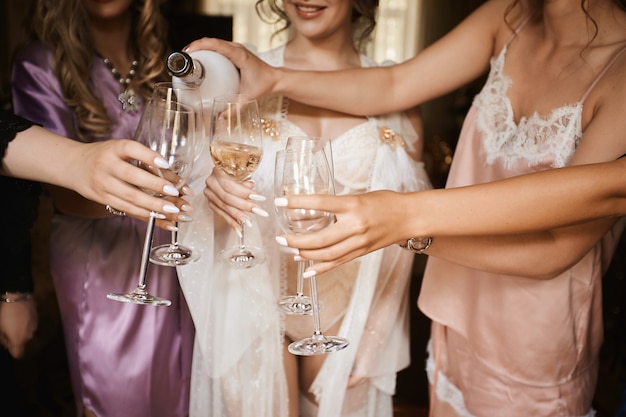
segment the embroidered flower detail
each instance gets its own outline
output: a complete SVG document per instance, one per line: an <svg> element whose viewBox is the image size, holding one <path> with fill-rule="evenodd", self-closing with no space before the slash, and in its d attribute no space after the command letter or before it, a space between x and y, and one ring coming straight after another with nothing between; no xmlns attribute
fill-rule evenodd
<svg viewBox="0 0 626 417"><path fill-rule="evenodd" d="M277 128L277 124L275 120L271 119L269 119L261 118L261 125L263 133L267 135L274 141L280 140L279 139L279 132Z"/></svg>
<svg viewBox="0 0 626 417"><path fill-rule="evenodd" d="M397 144L401 147L405 147L405 142L401 135L398 134L390 128L382 126L384 127L379 127L379 134L380 140L380 144L389 146L393 150L395 150Z"/></svg>

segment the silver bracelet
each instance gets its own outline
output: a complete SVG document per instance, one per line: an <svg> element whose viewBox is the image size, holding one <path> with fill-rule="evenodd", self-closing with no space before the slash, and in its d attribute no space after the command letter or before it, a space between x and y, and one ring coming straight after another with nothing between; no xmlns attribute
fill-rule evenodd
<svg viewBox="0 0 626 417"><path fill-rule="evenodd" d="M404 249L409 250L417 254L423 254L431 246L433 238L431 237L419 237L417 238L411 238L407 240L405 244L399 244L400 247Z"/></svg>
<svg viewBox="0 0 626 417"><path fill-rule="evenodd" d="M26 301L32 299L32 295L31 293L19 292L6 292L2 294L0 294L0 302L11 303Z"/></svg>

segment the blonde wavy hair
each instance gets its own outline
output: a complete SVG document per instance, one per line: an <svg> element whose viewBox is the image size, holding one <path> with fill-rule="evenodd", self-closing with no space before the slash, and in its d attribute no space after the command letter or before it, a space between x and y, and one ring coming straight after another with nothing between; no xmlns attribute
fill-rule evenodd
<svg viewBox="0 0 626 417"><path fill-rule="evenodd" d="M36 0L32 17L32 33L53 55L53 69L61 85L65 102L74 112L79 138L82 142L90 142L98 138L107 137L111 130L111 121L108 116L103 103L94 93L91 86L94 80L89 76L94 56L96 52L91 44L88 31L89 17L83 6L83 0ZM154 82L163 80L166 75L165 58L167 50L167 24L160 10L160 0L134 0L131 6L132 12L132 30L130 38L132 51L138 62L135 82L139 87L139 92L144 98L150 95Z"/></svg>

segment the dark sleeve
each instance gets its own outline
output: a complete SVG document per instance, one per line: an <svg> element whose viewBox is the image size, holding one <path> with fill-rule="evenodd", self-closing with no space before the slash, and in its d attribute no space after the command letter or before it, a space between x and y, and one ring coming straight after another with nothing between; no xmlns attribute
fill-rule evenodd
<svg viewBox="0 0 626 417"><path fill-rule="evenodd" d="M6 150L10 141L13 140L18 133L27 129L33 125L33 123L29 121L4 110L0 110L0 168L1 166L1 161L4 157Z"/></svg>
<svg viewBox="0 0 626 417"><path fill-rule="evenodd" d="M41 187L38 183L0 175L0 191L5 198L0 206L0 217L2 224L2 233L0 233L0 261L3 266L0 276L0 292L32 292L33 286L31 264L31 249L30 230L37 216L39 197ZM31 127L33 123L7 112L0 110L0 148L2 159L10 141L14 139L17 133Z"/></svg>

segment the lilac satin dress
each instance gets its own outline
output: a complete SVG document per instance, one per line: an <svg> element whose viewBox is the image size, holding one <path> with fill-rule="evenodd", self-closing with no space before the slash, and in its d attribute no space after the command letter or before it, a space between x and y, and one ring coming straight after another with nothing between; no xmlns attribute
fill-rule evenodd
<svg viewBox="0 0 626 417"><path fill-rule="evenodd" d="M77 406L81 415L83 405L100 417L140 416L147 417L187 417L191 361L194 332L187 306L179 287L175 268L150 265L147 282L150 293L172 300L171 307L142 306L107 300L106 293L131 291L136 285L146 227L146 223L126 217L110 217L99 219L80 218L55 212L52 222L50 249L51 268L63 323L68 359ZM15 112L64 136L76 138L72 111L64 104L60 87L51 67L51 54L39 44L31 44L19 53L14 63L12 84ZM111 138L132 138L141 112L125 113L117 98L121 87L100 59L95 58L91 72L95 92L103 101L113 123ZM154 239L155 244L168 242L169 234L157 228Z"/></svg>

